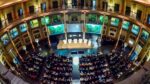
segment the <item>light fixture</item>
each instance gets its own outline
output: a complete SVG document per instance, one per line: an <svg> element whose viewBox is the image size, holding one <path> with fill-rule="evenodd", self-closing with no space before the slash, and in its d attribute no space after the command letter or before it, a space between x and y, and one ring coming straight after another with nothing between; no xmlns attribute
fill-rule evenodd
<svg viewBox="0 0 150 84"><path fill-rule="evenodd" d="M130 39L129 42L130 45L133 45L134 43L134 41Z"/></svg>
<svg viewBox="0 0 150 84"><path fill-rule="evenodd" d="M124 46L125 47L127 47L127 43L125 41Z"/></svg>
<svg viewBox="0 0 150 84"><path fill-rule="evenodd" d="M24 50L26 51L26 46L24 44L23 49Z"/></svg>
<svg viewBox="0 0 150 84"><path fill-rule="evenodd" d="M38 43L39 41L39 39L35 39L35 42Z"/></svg>
<svg viewBox="0 0 150 84"><path fill-rule="evenodd" d="M36 42L38 46L40 46L39 43L39 39L35 39L35 43Z"/></svg>

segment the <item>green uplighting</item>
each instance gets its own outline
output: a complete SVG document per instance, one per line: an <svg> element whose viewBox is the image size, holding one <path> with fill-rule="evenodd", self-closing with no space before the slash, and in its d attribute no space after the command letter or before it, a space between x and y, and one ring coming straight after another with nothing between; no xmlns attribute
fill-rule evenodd
<svg viewBox="0 0 150 84"><path fill-rule="evenodd" d="M96 14L89 14L88 16L88 20L92 22L96 22L97 16Z"/></svg>
<svg viewBox="0 0 150 84"><path fill-rule="evenodd" d="M14 38L18 36L19 34L17 28L14 28L10 30L10 34L12 38Z"/></svg>
<svg viewBox="0 0 150 84"><path fill-rule="evenodd" d="M91 33L100 34L102 29L102 25L92 24L86 24L86 31L87 33Z"/></svg>
<svg viewBox="0 0 150 84"><path fill-rule="evenodd" d="M112 17L111 20L111 25L116 26L120 25L119 24L119 19L117 18Z"/></svg>
<svg viewBox="0 0 150 84"><path fill-rule="evenodd" d="M48 26L48 28L50 32L51 35L61 34L65 33L64 26L64 24L62 24L58 25Z"/></svg>
<svg viewBox="0 0 150 84"><path fill-rule="evenodd" d="M36 19L30 21L31 28L34 28L39 26L38 20Z"/></svg>
<svg viewBox="0 0 150 84"><path fill-rule="evenodd" d="M19 28L21 32L26 32L27 30L27 25L28 24L24 23L20 25L19 24Z"/></svg>
<svg viewBox="0 0 150 84"><path fill-rule="evenodd" d="M149 32L145 30L143 30L141 36L142 39L147 40L148 40L149 36Z"/></svg>
<svg viewBox="0 0 150 84"><path fill-rule="evenodd" d="M99 20L102 25L103 23L106 24L108 23L108 16L101 16L100 15Z"/></svg>
<svg viewBox="0 0 150 84"><path fill-rule="evenodd" d="M138 34L140 30L139 26L138 26L134 24L133 23L132 30L131 29L132 33L134 33L135 35L139 35Z"/></svg>
<svg viewBox="0 0 150 84"><path fill-rule="evenodd" d="M47 15L46 17L42 17L41 20L41 24L44 25L50 24L50 19Z"/></svg>
<svg viewBox="0 0 150 84"><path fill-rule="evenodd" d="M130 25L130 22L126 21L123 21L122 28L126 30L128 30Z"/></svg>
<svg viewBox="0 0 150 84"><path fill-rule="evenodd" d="M53 18L53 22L58 23L56 22L60 22L62 17L60 16L62 15L53 15L52 18Z"/></svg>

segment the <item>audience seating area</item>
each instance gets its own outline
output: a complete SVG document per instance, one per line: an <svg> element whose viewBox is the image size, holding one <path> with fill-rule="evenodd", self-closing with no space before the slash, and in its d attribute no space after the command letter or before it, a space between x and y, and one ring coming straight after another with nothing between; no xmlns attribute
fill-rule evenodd
<svg viewBox="0 0 150 84"><path fill-rule="evenodd" d="M32 79L38 79L38 78L40 75L42 70L44 59L39 53L34 52L30 52L30 55L29 53L25 60L23 64L22 62L22 72L28 77Z"/></svg>
<svg viewBox="0 0 150 84"><path fill-rule="evenodd" d="M90 82L92 84L113 84L114 80L118 79L122 77L123 74L124 76L129 74L132 70L132 64L129 60L127 54L127 52L122 49L119 50L113 50L112 53L106 54L107 55L101 54L88 56L80 58L80 78L81 84L86 84Z"/></svg>
<svg viewBox="0 0 150 84"><path fill-rule="evenodd" d="M112 51L111 53L107 54L98 53L97 55L82 56L79 60L80 60L79 65L80 79L80 83L83 84L111 84L115 83L115 80L118 79L124 75L131 71L132 64L129 60L127 54L127 52L123 49L122 45L121 47L117 49ZM72 78L73 65L72 62L72 57L62 56L58 56L54 54L50 55L46 57L42 56L43 55L39 53L41 52L39 51L35 52L28 52L27 57L26 55L25 61L21 64L22 74L24 74L24 76L32 81L34 80L36 83L37 84L71 84L73 79Z"/></svg>
<svg viewBox="0 0 150 84"><path fill-rule="evenodd" d="M72 58L68 58L63 56L59 56L51 55L53 56L49 56L47 60L46 58L46 62L44 68L44 73L41 79L41 84L70 84L72 81Z"/></svg>
<svg viewBox="0 0 150 84"><path fill-rule="evenodd" d="M96 55L98 56L90 56L82 57L80 60L80 78L81 84L86 84L90 83L91 84L113 84L113 81L111 73L109 69L109 66L105 57L106 56L100 55Z"/></svg>
<svg viewBox="0 0 150 84"><path fill-rule="evenodd" d="M124 52L120 50L116 50L118 51L115 51L111 53L108 55L107 54L107 59L110 66L110 68L114 78L116 79L120 78L123 74L127 74L131 69L131 65L132 65L128 58L127 57L127 53Z"/></svg>

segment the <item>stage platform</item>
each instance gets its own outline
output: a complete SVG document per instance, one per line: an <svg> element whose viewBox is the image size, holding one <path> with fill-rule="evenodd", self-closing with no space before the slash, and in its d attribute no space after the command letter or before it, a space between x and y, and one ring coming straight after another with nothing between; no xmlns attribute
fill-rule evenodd
<svg viewBox="0 0 150 84"><path fill-rule="evenodd" d="M65 42L62 40L60 40L58 46L57 44L57 49L91 49L93 47L90 41L84 42Z"/></svg>

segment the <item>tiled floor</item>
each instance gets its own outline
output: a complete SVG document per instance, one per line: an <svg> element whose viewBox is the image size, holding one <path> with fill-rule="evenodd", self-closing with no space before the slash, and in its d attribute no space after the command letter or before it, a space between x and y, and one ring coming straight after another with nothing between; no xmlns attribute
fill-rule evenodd
<svg viewBox="0 0 150 84"><path fill-rule="evenodd" d="M73 65L72 78L74 80L80 80L80 76L79 65L74 65L73 63Z"/></svg>
<svg viewBox="0 0 150 84"><path fill-rule="evenodd" d="M80 80L74 80L73 79L72 84L80 84Z"/></svg>

